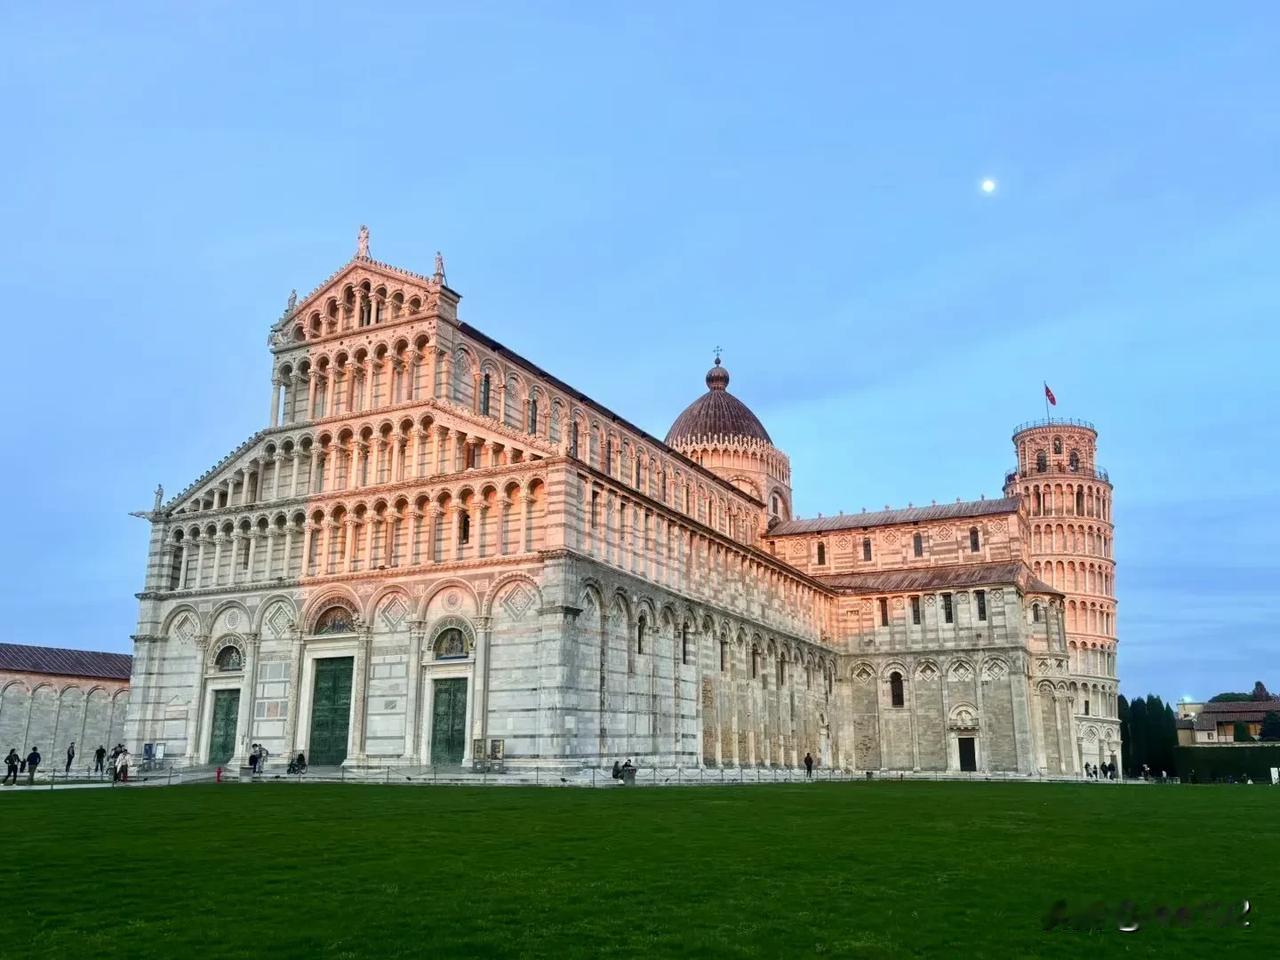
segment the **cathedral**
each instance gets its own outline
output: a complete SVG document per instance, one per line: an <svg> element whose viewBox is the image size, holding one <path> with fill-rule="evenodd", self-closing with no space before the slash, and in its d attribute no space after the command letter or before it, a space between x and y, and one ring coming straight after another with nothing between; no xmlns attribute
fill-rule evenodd
<svg viewBox="0 0 1280 960"><path fill-rule="evenodd" d="M239 765L257 743L278 759L304 753L312 766L454 768L501 760L507 767L585 769L630 756L638 765L687 768L797 767L809 753L818 764L856 771L1079 777L1085 765L1119 761L1111 482L1095 462L1097 431L1086 422L1053 418L1018 426L1000 498L811 518L793 515L790 459L731 386L718 356L701 390L661 440L463 321L439 255L429 277L372 260L364 227L354 257L303 299L294 296L269 333L272 373L268 422L176 496L143 513L151 532L133 656L126 733L131 750L153 749L195 765Z"/></svg>

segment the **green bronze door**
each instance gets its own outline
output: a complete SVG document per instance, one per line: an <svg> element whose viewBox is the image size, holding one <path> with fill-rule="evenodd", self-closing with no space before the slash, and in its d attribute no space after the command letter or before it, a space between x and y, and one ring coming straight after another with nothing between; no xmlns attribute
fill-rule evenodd
<svg viewBox="0 0 1280 960"><path fill-rule="evenodd" d="M218 690L214 692L208 762L214 765L224 765L230 760L235 751L240 690Z"/></svg>
<svg viewBox="0 0 1280 960"><path fill-rule="evenodd" d="M434 680L431 743L431 762L433 766L462 764L466 732L466 713L467 681L464 677Z"/></svg>
<svg viewBox="0 0 1280 960"><path fill-rule="evenodd" d="M324 658L316 660L312 704L308 762L312 765L339 765L346 759L350 719L353 658Z"/></svg>

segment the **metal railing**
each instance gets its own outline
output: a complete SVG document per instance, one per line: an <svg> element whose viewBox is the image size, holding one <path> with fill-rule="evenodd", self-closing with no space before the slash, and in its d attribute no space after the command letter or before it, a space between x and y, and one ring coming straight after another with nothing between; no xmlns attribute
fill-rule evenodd
<svg viewBox="0 0 1280 960"><path fill-rule="evenodd" d="M1073 470L1061 460L1047 466L1043 472L1034 466L1025 468L1015 467L1006 471L1005 480L1006 485L1018 479L1035 479L1039 478L1054 479L1063 477L1098 480L1110 484L1108 471L1099 467L1082 465Z"/></svg>
<svg viewBox="0 0 1280 960"><path fill-rule="evenodd" d="M451 767L393 766L342 767L311 767L301 774L288 774L284 765L252 776L240 776L243 769L223 768L222 784L358 784L369 785L563 787L606 789L622 787L623 783L612 778L610 768L581 768L569 771L550 768L509 769L499 773ZM816 782L853 784L916 781L945 782L1038 783L1143 783L1141 779L1090 780L1083 774L1027 774L973 771L887 771L815 766L811 777L801 768L783 767L643 766L635 768L634 787L748 786ZM128 788L173 786L217 782L216 767L166 763L147 770L130 770L128 783L113 783L109 774L86 777L74 773L67 777L62 770L39 771L33 787L28 787L26 773L20 774L18 786L28 789Z"/></svg>
<svg viewBox="0 0 1280 960"><path fill-rule="evenodd" d="M1097 433L1096 427L1090 422L1082 419L1050 417L1028 421L1018 425L1014 431L1014 436L1026 430L1037 428L1057 426L1065 426L1085 428Z"/></svg>

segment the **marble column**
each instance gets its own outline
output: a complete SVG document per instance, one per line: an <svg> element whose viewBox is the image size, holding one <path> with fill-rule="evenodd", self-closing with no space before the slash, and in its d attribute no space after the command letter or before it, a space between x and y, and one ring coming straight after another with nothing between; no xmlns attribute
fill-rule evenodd
<svg viewBox="0 0 1280 960"><path fill-rule="evenodd" d="M272 382L272 393L271 408L269 422L270 427L275 427L279 425L279 411L280 391L281 383L279 379L275 378Z"/></svg>
<svg viewBox="0 0 1280 960"><path fill-rule="evenodd" d="M284 740L286 751L286 761L292 760L298 752L297 723L302 679L301 674L303 647L300 630L291 622L289 631L286 635L290 640L289 678L287 694Z"/></svg>
<svg viewBox="0 0 1280 960"><path fill-rule="evenodd" d="M194 639L194 643L197 665L191 699L191 711L188 718L186 761L189 765L199 763L201 741L204 737L203 724L203 713L208 646L210 638L208 634L199 634Z"/></svg>
<svg viewBox="0 0 1280 960"><path fill-rule="evenodd" d="M246 764L249 751L253 717L258 655L261 635L254 633L243 634L245 641L245 650L236 734L236 749L229 766L238 767Z"/></svg>
<svg viewBox="0 0 1280 960"><path fill-rule="evenodd" d="M367 692L372 631L370 626L362 625L357 630L358 637L353 671L352 690L353 707L352 722L352 751L343 765L364 764L367 759Z"/></svg>
<svg viewBox="0 0 1280 960"><path fill-rule="evenodd" d="M406 720L404 754L405 762L410 765L419 765L421 761L420 751L422 722L419 716L421 690L423 681L422 650L426 626L424 621L410 621L410 637L407 670L406 705L405 714Z"/></svg>

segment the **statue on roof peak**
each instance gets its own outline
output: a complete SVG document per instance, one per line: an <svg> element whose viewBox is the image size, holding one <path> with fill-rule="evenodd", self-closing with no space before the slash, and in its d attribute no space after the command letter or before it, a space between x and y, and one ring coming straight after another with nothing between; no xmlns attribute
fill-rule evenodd
<svg viewBox="0 0 1280 960"><path fill-rule="evenodd" d="M362 224L359 228L357 242L357 258L370 259L369 244L369 230L367 226Z"/></svg>
<svg viewBox="0 0 1280 960"><path fill-rule="evenodd" d="M441 284L445 284L446 280L444 261L441 251L437 251L435 255L435 271L433 279Z"/></svg>

